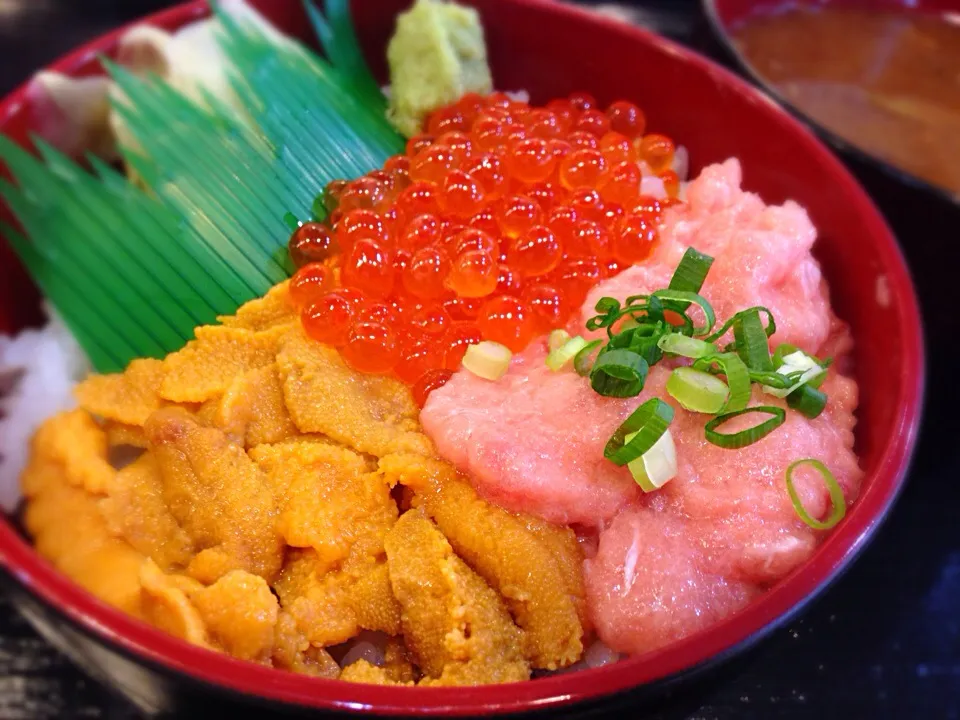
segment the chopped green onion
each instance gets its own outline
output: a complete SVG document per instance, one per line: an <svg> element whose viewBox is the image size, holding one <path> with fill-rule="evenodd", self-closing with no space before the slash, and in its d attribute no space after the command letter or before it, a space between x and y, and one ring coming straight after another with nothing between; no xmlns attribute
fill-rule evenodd
<svg viewBox="0 0 960 720"><path fill-rule="evenodd" d="M827 402L827 395L821 391L807 384L802 386L787 396L787 402L788 406L809 418L813 419L820 415L823 411Z"/></svg>
<svg viewBox="0 0 960 720"><path fill-rule="evenodd" d="M498 380L507 372L512 356L511 351L503 345L490 341L484 341L468 346L462 361L463 367L479 377L489 380Z"/></svg>
<svg viewBox="0 0 960 720"><path fill-rule="evenodd" d="M705 279L714 261L712 257L698 251L692 247L688 247L685 252L673 275L669 284L669 289L699 293ZM685 310L690 304L686 304L681 308Z"/></svg>
<svg viewBox="0 0 960 720"><path fill-rule="evenodd" d="M720 413L726 402L729 392L728 385L712 374L688 367L679 367L674 370L666 384L666 391L686 409L691 411L712 414Z"/></svg>
<svg viewBox="0 0 960 720"><path fill-rule="evenodd" d="M774 370L770 354L767 336L758 310L754 308L747 311L736 314L733 326L736 351L740 357L750 370L765 372Z"/></svg>
<svg viewBox="0 0 960 720"><path fill-rule="evenodd" d="M587 346L587 342L582 336L577 336L567 340L564 344L550 352L546 359L546 364L552 371L558 371L573 360L578 353Z"/></svg>
<svg viewBox="0 0 960 720"><path fill-rule="evenodd" d="M315 198L311 206L311 212L312 220L316 222L322 222L327 219L328 213L323 200L323 193L319 193Z"/></svg>
<svg viewBox="0 0 960 720"><path fill-rule="evenodd" d="M599 350L604 341L601 340L593 340L585 345L577 354L574 359L574 368L578 375L583 376L589 375L593 365L595 355Z"/></svg>
<svg viewBox="0 0 960 720"><path fill-rule="evenodd" d="M705 425L705 431L706 439L713 444L726 449L739 449L753 444L772 432L785 421L786 413L782 408L774 406L755 406L731 412L718 416ZM716 428L734 417L754 412L770 414L772 418L745 430L732 434L717 433Z"/></svg>
<svg viewBox="0 0 960 720"><path fill-rule="evenodd" d="M331 213L339 207L339 198L330 190L332 189L330 184L328 184L315 200L314 205L318 210L321 206L325 211L328 217Z"/></svg>
<svg viewBox="0 0 960 720"><path fill-rule="evenodd" d="M287 225L291 232L296 231L302 224L293 213L288 211L284 214L283 219L284 223Z"/></svg>
<svg viewBox="0 0 960 720"><path fill-rule="evenodd" d="M751 382L759 384L765 388L786 389L792 385L792 381L788 378L776 372L767 372L749 371Z"/></svg>
<svg viewBox="0 0 960 720"><path fill-rule="evenodd" d="M773 362L775 368L779 368L783 363L785 357L799 351L799 348L791 344L784 343L777 346L773 354ZM811 387L819 389L826 377L826 373L822 373L806 383ZM827 358L822 360L815 356L810 355L810 357L819 364L822 369L827 370L832 363L832 358Z"/></svg>
<svg viewBox="0 0 960 720"><path fill-rule="evenodd" d="M664 322L663 313L664 308L663 304L658 298L651 296L633 296L628 298L625 306L616 313L614 321L607 325L608 334L613 337L613 330L617 320L623 317L627 318L620 324L619 332L641 324L653 325Z"/></svg>
<svg viewBox="0 0 960 720"><path fill-rule="evenodd" d="M640 355L651 366L661 360L663 354L658 345L658 341L664 330L664 322L657 322L653 324L649 323L638 324L613 336L608 343L608 349L628 349Z"/></svg>
<svg viewBox="0 0 960 720"><path fill-rule="evenodd" d="M796 513L804 523L816 530L828 530L833 528L844 518L846 511L846 503L843 490L830 470L819 460L812 458L805 458L793 462L787 469L785 474L787 490ZM832 509L828 518L823 521L813 518L804 507L796 490L793 479L793 473L800 465L809 465L820 473L826 485L831 499Z"/></svg>
<svg viewBox="0 0 960 720"><path fill-rule="evenodd" d="M772 361L775 369L777 369L783 364L785 356L792 354L800 350L799 348L791 344L785 343L780 343L775 349L772 357Z"/></svg>
<svg viewBox="0 0 960 720"><path fill-rule="evenodd" d="M651 341L655 344L664 330L664 322L651 323L634 321L632 325L623 329L612 337L609 342L610 346L616 348L629 348L633 346Z"/></svg>
<svg viewBox="0 0 960 720"><path fill-rule="evenodd" d="M669 429L664 431L658 440L640 457L628 463L627 466L638 485L646 492L652 492L660 488L677 475L678 468L675 445ZM635 432L625 436L625 443L629 445L639 433Z"/></svg>
<svg viewBox="0 0 960 720"><path fill-rule="evenodd" d="M711 371L714 364L719 365L721 373L726 376L730 394L726 403L720 412L727 413L744 409L751 398L751 384L749 370L736 353L724 353L702 358L695 361L692 367L698 370Z"/></svg>
<svg viewBox="0 0 960 720"><path fill-rule="evenodd" d="M694 323L687 313L678 309L680 303L672 303L669 309L673 311L674 315L680 320L681 324L672 323L672 317L669 321L665 315L664 319L668 326L674 332L690 337L694 334Z"/></svg>
<svg viewBox="0 0 960 720"><path fill-rule="evenodd" d="M650 449L667 429L674 416L673 408L658 398L653 398L643 403L619 426L605 446L604 457L618 465L625 465L640 457ZM632 438L627 441L628 434Z"/></svg>
<svg viewBox="0 0 960 720"><path fill-rule="evenodd" d="M632 397L637 395L642 391L649 368L648 362L638 354L632 351L623 349L614 349L599 354L590 372L591 387L600 395L611 397Z"/></svg>
<svg viewBox="0 0 960 720"><path fill-rule="evenodd" d="M726 333L734 324L740 315L754 311L765 313L767 316L768 323L765 329L765 333L768 338L772 336L776 331L776 325L775 320L770 310L763 306L757 306L743 310L737 313L725 322L720 329L703 339L708 342L715 342L722 338Z"/></svg>
<svg viewBox="0 0 960 720"><path fill-rule="evenodd" d="M698 339L689 337L681 333L669 333L662 336L658 342L659 349L671 354L696 359L718 353L715 345Z"/></svg>
<svg viewBox="0 0 960 720"><path fill-rule="evenodd" d="M820 389L827 377L827 373L824 372L816 375L805 383L805 386L815 389ZM824 361L821 365L825 372L830 363L828 361Z"/></svg>
<svg viewBox="0 0 960 720"><path fill-rule="evenodd" d="M565 344L571 337L569 333L562 329L555 329L548 335L548 350L551 352Z"/></svg>
<svg viewBox="0 0 960 720"><path fill-rule="evenodd" d="M595 306L596 312L606 315L612 312L619 312L622 304L614 298L608 296L604 296L598 300Z"/></svg>
<svg viewBox="0 0 960 720"><path fill-rule="evenodd" d="M597 301L595 308L597 315L587 320L586 325L587 329L592 331L604 328L610 328L621 315L621 305L619 301L612 297L604 296Z"/></svg>
<svg viewBox="0 0 960 720"><path fill-rule="evenodd" d="M646 301L646 317L651 321L657 321L664 322L664 306L660 298L655 295L657 294L651 294Z"/></svg>
<svg viewBox="0 0 960 720"><path fill-rule="evenodd" d="M681 308L681 312L692 303L698 305L705 315L706 324L702 326L694 326L692 334L695 336L708 335L716 322L715 312L709 302L697 293L687 291L666 289L654 292L650 300L657 299L664 301L672 301L673 305L665 305L665 309Z"/></svg>
<svg viewBox="0 0 960 720"><path fill-rule="evenodd" d="M626 305L622 306L616 299L609 297L604 297L599 300L595 307L599 314L588 319L586 323L587 329L593 331L606 328L609 337L613 339L621 332L640 324L653 325L664 322L663 312L664 305L661 299L655 296L640 295L627 298ZM682 311L677 311L683 320L684 329L689 328L692 333L693 323ZM615 328L620 318L627 318L620 324L617 333ZM640 318L646 321L641 323Z"/></svg>
<svg viewBox="0 0 960 720"><path fill-rule="evenodd" d="M808 383L826 372L816 359L798 350L782 357L777 374L793 380L787 388L764 387L763 392L781 398L789 396L800 387Z"/></svg>
<svg viewBox="0 0 960 720"><path fill-rule="evenodd" d="M815 357L808 355L800 350L797 350L784 356L777 370L781 374L788 375L794 372L823 371L821 364Z"/></svg>

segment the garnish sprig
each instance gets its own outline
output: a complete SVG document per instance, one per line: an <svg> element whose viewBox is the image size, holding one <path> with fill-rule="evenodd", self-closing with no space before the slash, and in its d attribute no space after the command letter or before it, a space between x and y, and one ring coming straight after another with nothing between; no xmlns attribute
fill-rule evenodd
<svg viewBox="0 0 960 720"><path fill-rule="evenodd" d="M689 247L675 272L669 287L649 294L630 296L622 303L613 297L602 297L595 307L598 314L588 320L585 327L592 331L606 329L607 342L594 341L585 346L575 359L575 368L579 374L589 374L592 388L601 395L613 397L633 397L642 391L650 367L662 359L664 352L661 342L665 337L676 336L686 338L704 348L696 339L710 333L716 322L715 312L709 302L698 293L713 259ZM688 313L691 305L698 306L705 319L699 326Z"/></svg>
<svg viewBox="0 0 960 720"><path fill-rule="evenodd" d="M786 399L788 407L814 419L825 409L828 397L819 388L831 360L822 361L788 344L780 344L771 354L769 340L777 330L775 317L768 307L756 306L738 311L717 329L714 307L699 293L714 259L688 247L667 288L628 297L622 302L606 295L595 304L596 314L585 323L589 331L606 330L607 338L579 344L573 367L580 375L589 376L592 388L601 395L612 397L632 397L641 393L650 369L667 354L692 360L690 365L675 369L666 388L668 394L687 410L714 415L705 428L706 439L725 448L740 448L757 442L786 421L786 410L776 406L749 407L753 385L760 385L767 394ZM728 419L747 413L766 413L772 417L745 431L731 435L717 431ZM696 306L704 319L699 324L691 316L691 306ZM721 348L718 343L732 331L733 339ZM722 376L724 380L710 381L710 376Z"/></svg>
<svg viewBox="0 0 960 720"><path fill-rule="evenodd" d="M666 384L666 392L686 410L714 416L704 426L705 439L718 447L734 450L746 447L765 438L786 422L787 411L778 405L750 405L753 385L761 386L765 393L785 399L789 408L815 419L826 407L827 395L819 389L832 359L821 360L789 344L779 344L771 354L769 340L777 330L774 315L767 307L757 306L738 311L715 331L716 317L711 304L699 294L713 259L689 247L666 289L629 297L622 303L614 297L602 297L595 306L597 314L586 321L587 330L606 330L607 341L576 338L574 365L577 374L590 377L591 387L599 394L612 397L632 397L641 393L650 368L667 354L693 362L674 369ZM617 465L626 466L645 493L659 489L678 473L676 451L669 429L675 409L657 397L643 402L614 432L603 451L606 458ZM843 517L846 510L842 488L825 465L812 457L793 462L786 471L786 488L799 519L816 530L832 529ZM809 465L822 475L833 503L829 518L821 521L808 515L793 484L793 472L802 465ZM722 426L730 420L744 415L762 416L755 424L736 432L723 432ZM706 320L698 326L689 314L690 305L697 305ZM733 340L721 348L716 344L732 330Z"/></svg>

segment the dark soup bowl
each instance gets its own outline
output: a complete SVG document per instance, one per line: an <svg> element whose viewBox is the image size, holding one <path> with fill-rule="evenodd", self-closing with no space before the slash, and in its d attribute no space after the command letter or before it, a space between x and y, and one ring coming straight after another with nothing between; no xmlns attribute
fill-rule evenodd
<svg viewBox="0 0 960 720"><path fill-rule="evenodd" d="M625 97L644 107L651 129L668 133L688 148L694 170L736 155L742 162L745 186L771 203L794 199L807 208L820 234L814 251L830 284L833 307L852 329L857 380L863 388L883 387L883 392L862 392L855 446L865 473L860 498L807 562L736 615L670 646L605 667L515 684L447 689L369 686L298 676L191 646L106 606L55 570L18 531L12 519L0 519L0 563L13 601L40 632L96 677L115 686L145 710L181 712L249 705L288 713L327 711L426 716L514 714L548 710L577 712L627 699L631 702L662 694L690 675L752 644L791 617L842 572L866 545L890 509L905 479L920 416L924 369L919 316L911 280L896 241L878 211L851 175L807 129L756 89L708 60L647 32L559 3L542 0L485 0L474 2L484 18L495 83L502 89L528 89L535 104L579 90L591 91L603 104ZM377 73L384 74L384 48L397 14L409 0L366 0L353 3L358 32ZM14 331L36 316L37 296L11 257L0 260L0 330ZM50 67L72 75L100 72L96 55L113 53L120 32L101 37ZM34 120L22 88L0 103L0 131L24 143ZM262 1L258 5L277 26L297 36L310 27L297 0ZM207 13L205 5L194 1L146 19L170 30Z"/></svg>
<svg viewBox="0 0 960 720"><path fill-rule="evenodd" d="M954 313L945 308L937 288L950 285L952 272L941 259L954 251L956 227L960 226L960 146L954 141L935 157L940 166L952 169L948 184L935 184L870 150L880 133L897 143L897 133L887 124L868 127L872 142L840 133L836 115L845 105L806 105L802 96L784 92L785 81L809 70L811 61L832 64L823 76L827 101L841 84L872 83L869 91L890 95L901 92L908 83L918 83L918 92L928 95L938 92L936 82L951 83L953 88L942 96L956 104L954 53L960 53L960 1L953 0L702 0L702 8L716 44L715 54L748 77L825 141L844 161L878 205L895 232L915 274L924 278L918 289L927 326L954 332L960 327ZM768 58L764 67L780 76L775 78L758 65L761 49L748 50L740 36L759 22L766 33L788 31L784 43L804 42L808 47L790 53L776 47L777 38L770 35L762 50ZM796 17L822 15L826 12L850 13L848 23L869 16L873 21L863 24L863 37L843 39L845 25L798 24L792 33L787 25ZM949 133L955 138L960 134L960 107L953 107L948 116L921 104L912 111L934 113L956 128ZM918 55L918 49L938 64L918 80L919 69L905 64ZM926 35L939 29L938 38L952 40L950 53L938 54ZM811 37L813 27L822 29L822 37ZM877 115L860 113L860 120ZM906 126L922 134L918 125ZM831 50L817 50L822 44Z"/></svg>

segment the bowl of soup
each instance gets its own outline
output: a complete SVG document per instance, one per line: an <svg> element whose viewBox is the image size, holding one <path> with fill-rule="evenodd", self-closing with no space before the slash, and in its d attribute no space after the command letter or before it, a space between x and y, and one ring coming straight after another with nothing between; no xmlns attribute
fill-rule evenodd
<svg viewBox="0 0 960 720"><path fill-rule="evenodd" d="M893 174L899 181L955 204L960 193L960 2L859 2L852 0L808 2L705 0L706 15L723 43L748 74L846 156Z"/></svg>

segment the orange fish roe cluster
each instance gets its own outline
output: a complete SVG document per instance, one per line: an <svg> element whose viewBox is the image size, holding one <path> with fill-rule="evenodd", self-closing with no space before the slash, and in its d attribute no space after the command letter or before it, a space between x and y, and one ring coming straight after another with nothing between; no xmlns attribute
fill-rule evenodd
<svg viewBox="0 0 960 720"><path fill-rule="evenodd" d="M672 168L674 145L670 137L645 133L645 114L634 104L619 100L603 111L592 96L580 92L537 109L498 92L485 97L472 94L430 116L423 133L408 140L405 154L390 158L382 168L350 182L333 181L323 195L330 224L306 223L290 237L290 254L298 267L289 292L301 309L303 326L315 340L338 347L350 366L367 373L392 374L412 386L419 403L459 367L467 347L486 338L519 352L536 336L566 324L594 284L647 257L658 240L657 227L663 208L675 201L680 184ZM669 196L665 201L639 194L644 171L662 177Z"/></svg>

